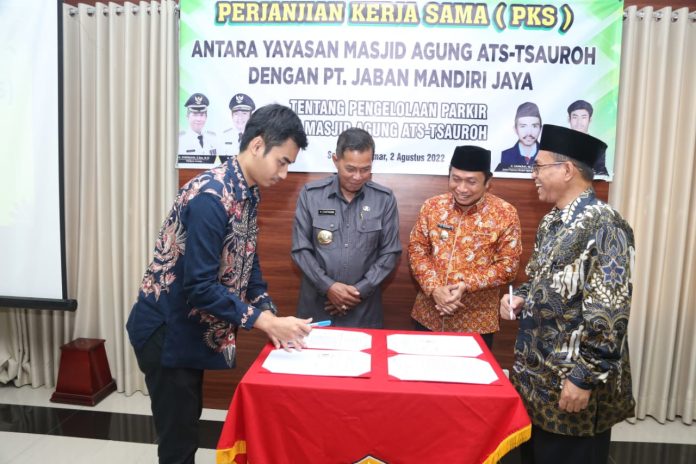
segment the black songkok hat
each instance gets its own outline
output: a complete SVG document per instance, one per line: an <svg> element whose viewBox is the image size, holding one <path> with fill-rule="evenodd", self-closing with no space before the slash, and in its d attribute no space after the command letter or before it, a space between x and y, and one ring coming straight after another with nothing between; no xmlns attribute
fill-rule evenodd
<svg viewBox="0 0 696 464"><path fill-rule="evenodd" d="M490 172L491 162L491 153L490 151L480 147L467 145L468 146L459 146L455 148L450 165L455 168L466 171L477 171Z"/></svg>
<svg viewBox="0 0 696 464"><path fill-rule="evenodd" d="M567 156L574 159L582 162L591 167L600 157L605 152L607 145L602 141L585 133L564 127L548 124L542 126L542 132L539 150L544 150Z"/></svg>

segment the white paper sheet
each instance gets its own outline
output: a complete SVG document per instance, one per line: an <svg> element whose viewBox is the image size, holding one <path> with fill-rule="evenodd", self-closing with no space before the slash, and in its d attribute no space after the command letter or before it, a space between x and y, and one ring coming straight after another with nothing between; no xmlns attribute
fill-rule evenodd
<svg viewBox="0 0 696 464"><path fill-rule="evenodd" d="M362 332L349 331L332 329L331 330L314 328L305 340L308 348L317 349L325 349L355 351L360 351L371 348L372 342L372 338L369 334Z"/></svg>
<svg viewBox="0 0 696 464"><path fill-rule="evenodd" d="M473 336L469 336L417 334L393 334L387 336L387 347L391 350L403 354L433 355L436 356L464 356L475 357L481 355L482 351L476 340Z"/></svg>
<svg viewBox="0 0 696 464"><path fill-rule="evenodd" d="M314 349L288 352L281 349L272 350L262 366L271 372L276 373L323 376L334 376L355 377L371 372L371 358L370 354L358 351L316 350Z"/></svg>
<svg viewBox="0 0 696 464"><path fill-rule="evenodd" d="M489 363L480 359L465 357L406 355L399 354L388 358L388 370L389 374L401 380L449 382L479 384L489 384L499 379Z"/></svg>

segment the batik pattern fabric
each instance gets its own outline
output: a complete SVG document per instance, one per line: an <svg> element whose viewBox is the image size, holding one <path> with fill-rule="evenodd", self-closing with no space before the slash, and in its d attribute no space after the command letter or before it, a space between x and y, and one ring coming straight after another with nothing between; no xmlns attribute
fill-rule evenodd
<svg viewBox="0 0 696 464"><path fill-rule="evenodd" d="M250 329L262 310L276 310L266 291L268 287L262 278L256 248L258 231L257 210L260 198L257 187L249 187L236 157L217 167L199 174L180 189L172 208L161 229L155 247L153 260L147 269L142 281L139 296L131 312L127 326L132 343L137 350L161 324L166 324L166 333L161 364L172 367L189 367L210 369L232 367L235 361L236 333L238 328Z"/></svg>
<svg viewBox="0 0 696 464"><path fill-rule="evenodd" d="M538 228L533 252L525 270L529 280L514 293L526 299L521 315L511 379L523 399L534 424L549 432L575 436L592 436L633 415L635 403L632 395L627 332L632 290L631 273L635 250L633 232L628 223L611 207L596 198L593 190L589 189L563 209L555 208L543 218ZM588 407L576 414L559 410L558 404L562 387L567 380L581 388L592 390Z"/></svg>
<svg viewBox="0 0 696 464"><path fill-rule="evenodd" d="M499 329L498 311L501 286L513 280L517 272L522 249L520 221L516 209L504 200L487 193L465 213L457 206L450 192L427 199L421 208L417 221L410 234L409 247L409 262L412 274L420 287L410 316L433 331L492 333ZM463 307L452 316L442 317L436 309L432 293L438 286L463 283L465 287L465 293L461 300Z"/></svg>

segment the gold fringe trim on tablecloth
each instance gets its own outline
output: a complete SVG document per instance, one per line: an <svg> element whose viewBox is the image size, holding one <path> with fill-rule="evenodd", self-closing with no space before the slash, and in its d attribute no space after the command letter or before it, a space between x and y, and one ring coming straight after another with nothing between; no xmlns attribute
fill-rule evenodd
<svg viewBox="0 0 696 464"><path fill-rule="evenodd" d="M238 455L242 454L246 454L246 440L237 440L231 448L222 449L216 451L216 464L235 464L235 459Z"/></svg>
<svg viewBox="0 0 696 464"><path fill-rule="evenodd" d="M494 464L496 463L512 450L531 438L531 425L528 425L505 438L483 463L484 464Z"/></svg>

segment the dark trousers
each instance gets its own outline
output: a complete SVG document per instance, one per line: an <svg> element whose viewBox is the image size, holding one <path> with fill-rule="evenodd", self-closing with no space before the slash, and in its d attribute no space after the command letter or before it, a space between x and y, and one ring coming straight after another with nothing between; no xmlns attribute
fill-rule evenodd
<svg viewBox="0 0 696 464"><path fill-rule="evenodd" d="M195 369L162 367L160 360L165 331L163 325L150 338L141 350L136 350L136 356L140 369L145 375L145 379L149 392L153 417L158 438L158 455L160 464L194 464L199 441L199 421L202 410L202 392L203 370Z"/></svg>
<svg viewBox="0 0 696 464"><path fill-rule="evenodd" d="M494 333L489 333L487 334L479 334L487 346L489 350L492 350L493 344ZM414 319L412 319L415 331L432 331Z"/></svg>
<svg viewBox="0 0 696 464"><path fill-rule="evenodd" d="M592 437L576 437L547 432L533 425L531 439L520 446L521 464L606 464L608 460L611 433L611 429Z"/></svg>

